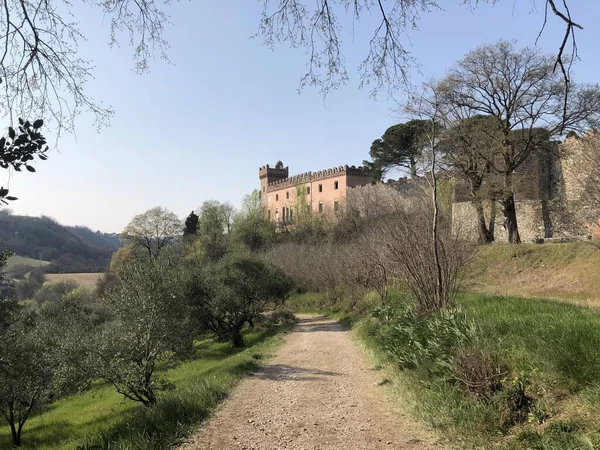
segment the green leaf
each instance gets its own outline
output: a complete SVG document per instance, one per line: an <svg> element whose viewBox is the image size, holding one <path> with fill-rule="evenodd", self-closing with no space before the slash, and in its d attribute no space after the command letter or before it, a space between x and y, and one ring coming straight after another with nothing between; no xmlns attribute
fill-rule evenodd
<svg viewBox="0 0 600 450"><path fill-rule="evenodd" d="M13 196L6 196L5 199L11 201L18 200L18 198Z"/></svg>
<svg viewBox="0 0 600 450"><path fill-rule="evenodd" d="M34 121L33 126L34 129L38 129L42 127L43 123L43 120L41 119L37 119L39 120Z"/></svg>
<svg viewBox="0 0 600 450"><path fill-rule="evenodd" d="M9 137L12 139L14 139L16 134L14 129L11 127L9 127Z"/></svg>
<svg viewBox="0 0 600 450"><path fill-rule="evenodd" d="M36 171L34 167L27 165L25 166L28 171L30 172L34 172Z"/></svg>
<svg viewBox="0 0 600 450"><path fill-rule="evenodd" d="M24 125L22 124L24 123L22 118L19 118L18 120L20 125Z"/></svg>
<svg viewBox="0 0 600 450"><path fill-rule="evenodd" d="M8 194L9 190L4 188L0 188L0 197L4 197Z"/></svg>

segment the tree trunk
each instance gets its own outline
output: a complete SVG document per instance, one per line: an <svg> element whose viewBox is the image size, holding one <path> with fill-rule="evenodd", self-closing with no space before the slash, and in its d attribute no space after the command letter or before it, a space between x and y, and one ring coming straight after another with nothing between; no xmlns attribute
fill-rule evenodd
<svg viewBox="0 0 600 450"><path fill-rule="evenodd" d="M487 244L494 241L494 236L492 228L492 218L490 221L490 228L488 228L486 221L484 210L482 202L480 198L477 197L472 201L474 206L477 214L478 226L479 242L483 244Z"/></svg>
<svg viewBox="0 0 600 450"><path fill-rule="evenodd" d="M232 342L233 346L237 348L241 348L244 347L244 341L243 336L240 329L236 328L232 330Z"/></svg>
<svg viewBox="0 0 600 450"><path fill-rule="evenodd" d="M11 420L10 423L11 434L13 442L14 447L20 447L20 433L18 433L16 428L15 425L14 420ZM12 417L12 412L11 415Z"/></svg>
<svg viewBox="0 0 600 450"><path fill-rule="evenodd" d="M506 170L504 182L504 197L501 201L505 218L505 224L508 235L508 242L517 244L521 243L518 227L516 211L516 207L514 193L512 183L512 171Z"/></svg>
<svg viewBox="0 0 600 450"><path fill-rule="evenodd" d="M417 164L415 158L411 157L410 160L410 170L411 178L415 179L417 176Z"/></svg>

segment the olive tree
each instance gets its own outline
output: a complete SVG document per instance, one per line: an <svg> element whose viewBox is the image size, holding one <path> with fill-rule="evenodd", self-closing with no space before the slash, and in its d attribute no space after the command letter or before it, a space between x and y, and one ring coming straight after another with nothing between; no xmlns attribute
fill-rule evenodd
<svg viewBox="0 0 600 450"><path fill-rule="evenodd" d="M0 327L0 409L9 425L14 445L20 447L23 428L33 413L41 410L53 401L77 389L87 387L91 379L91 373L87 364L88 347L86 343L93 332L93 323L91 311L77 295L71 295L52 303L46 304L37 315L18 308L11 309L6 325Z"/></svg>
<svg viewBox="0 0 600 450"><path fill-rule="evenodd" d="M187 291L194 308L196 317L202 328L212 331L219 340L231 342L237 347L242 347L244 343L242 329L246 324L253 325L253 320L269 306L281 303L285 300L292 287L290 279L280 270L269 264L254 258L234 255L230 255L221 260L189 273L187 284Z"/></svg>
<svg viewBox="0 0 600 450"><path fill-rule="evenodd" d="M168 384L165 380L158 378L155 373L157 365L160 361L179 359L186 356L192 347L189 307L182 289L182 281L179 269L168 255L162 255L157 258L149 260L136 260L126 263L126 268L119 272L119 278L115 286L109 287L104 296L111 319L103 325L96 335L95 343L91 349L93 363L96 375L113 385L117 391L127 398L141 403L146 406L153 406L157 400L156 391L167 388Z"/></svg>

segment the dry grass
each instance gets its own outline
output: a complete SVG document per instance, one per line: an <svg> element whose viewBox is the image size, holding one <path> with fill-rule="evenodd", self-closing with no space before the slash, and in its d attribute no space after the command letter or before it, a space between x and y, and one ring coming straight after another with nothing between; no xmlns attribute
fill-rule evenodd
<svg viewBox="0 0 600 450"><path fill-rule="evenodd" d="M481 247L469 268L467 281L464 287L469 291L497 295L548 298L591 307L600 307L600 273L597 269L600 265L600 249L585 242L571 242L569 243L525 244L518 245L498 244Z"/></svg>
<svg viewBox="0 0 600 450"><path fill-rule="evenodd" d="M46 277L49 282L53 282L72 281L83 287L87 289L94 289L98 280L102 277L103 273L69 273L65 274L47 274Z"/></svg>

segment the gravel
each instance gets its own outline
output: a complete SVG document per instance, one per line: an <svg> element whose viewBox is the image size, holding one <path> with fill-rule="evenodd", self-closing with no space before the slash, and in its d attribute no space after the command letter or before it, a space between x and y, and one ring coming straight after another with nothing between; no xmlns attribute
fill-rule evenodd
<svg viewBox="0 0 600 450"><path fill-rule="evenodd" d="M242 381L209 421L181 447L182 450L229 449L261 450L266 449L345 449L441 449L435 437L409 418L405 412L390 408L377 371L371 370L349 332L337 323L323 317L301 316L298 326L286 339L276 356L250 377Z"/></svg>

